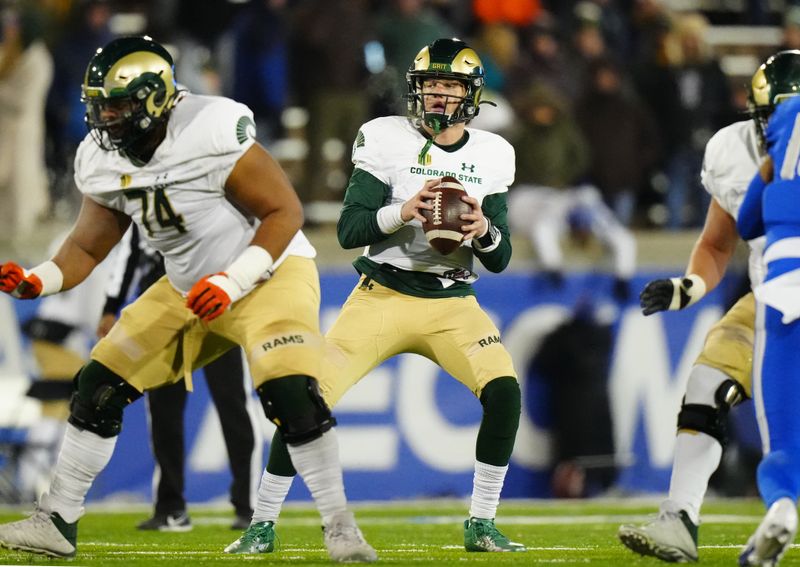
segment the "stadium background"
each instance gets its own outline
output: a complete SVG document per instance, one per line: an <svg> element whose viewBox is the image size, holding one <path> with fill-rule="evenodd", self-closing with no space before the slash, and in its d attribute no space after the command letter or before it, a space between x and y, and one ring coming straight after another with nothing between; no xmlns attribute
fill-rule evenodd
<svg viewBox="0 0 800 567"><path fill-rule="evenodd" d="M595 240L565 236L566 276L560 287L540 271L531 244L519 234L514 236L515 257L505 274L484 276L476 285L480 300L498 322L524 385L525 411L504 495L517 497L666 491L676 416L689 368L707 330L743 287L745 249L740 250L723 284L701 304L684 312L641 317L635 296L648 280L682 271L705 212L701 189L692 183L678 209L670 199L670 163L698 169L698 150L714 129L741 117L748 78L766 55L782 47L800 47L800 8L782 1L694 2L644 0L566 2L451 0L421 2L340 0L204 1L163 0L150 2L42 0L4 1L4 26L22 26L46 43L54 62L54 74L38 112L47 134L40 147L49 182L46 200L26 195L28 221L11 187L0 185L4 229L0 238L0 258L31 265L43 259L49 246L71 224L79 200L71 180L71 154L83 133L77 85L92 50L117 34L147 32L169 45L176 57L178 79L194 91L231 95L250 104L257 113L260 139L285 166L307 206L307 233L318 250L323 292L323 325L329 325L356 279L350 264L358 252L338 249L333 229L346 178L352 128L320 145L318 162L310 163L309 152L319 116L347 118L354 97L366 109L364 118L403 108L395 106L399 75L392 71L388 31L399 16L390 10L409 9L403 28L425 30L411 39L416 47L440 35L455 34L476 45L494 79L486 97L506 104L494 116L488 107L484 126L506 134L532 84L514 86L515 73L544 82L563 97L565 113L580 99L578 87L558 85L559 79L586 65L574 42L580 28L600 29L604 54L622 66L630 96L647 104L661 128L660 154L636 186L634 213L626 220L638 243L637 268L627 299L613 294L614 277L603 249ZM353 499L385 499L467 494L480 407L468 392L425 360L405 355L380 367L346 397L337 411L348 494ZM557 385L538 373L533 363L549 333L575 316L609 332L608 367L594 387L595 397L578 396L565 404L574 417L610 414L613 457L606 446L591 448L565 468L557 442L565 420L553 413L565 403L555 398L572 377L561 376ZM23 396L37 370L19 326L34 314L37 302L14 302L0 296L0 488L0 499L10 499L16 453L24 446L26 428L38 418L37 402ZM706 65L717 65L727 79L729 109L719 113L686 104L670 117L639 89L642 68L665 66L675 75L687 61L667 58L683 17L700 15L709 24L699 30ZM187 406L187 497L192 503L225 499L230 479L221 434L202 379ZM91 499L149 500L152 468L143 403L127 409L125 427L114 457L89 494ZM733 446L714 485L723 494L753 494L753 466L759 450L750 403L732 413ZM575 471L616 470L612 483L570 489ZM303 41L316 34L324 38L326 57L318 66L303 65ZM552 36L561 54L550 62L534 61L531 37ZM667 143L662 120L685 119L687 147ZM517 37L516 60L501 65L502 51L493 52L492 38ZM664 29L664 38L652 60L642 59L651 29ZM0 93L14 78L0 71ZM297 482L290 498L309 498ZM269 89L241 76L264 78ZM268 423L262 422L265 440L272 434ZM2 41L7 58L8 27Z"/></svg>

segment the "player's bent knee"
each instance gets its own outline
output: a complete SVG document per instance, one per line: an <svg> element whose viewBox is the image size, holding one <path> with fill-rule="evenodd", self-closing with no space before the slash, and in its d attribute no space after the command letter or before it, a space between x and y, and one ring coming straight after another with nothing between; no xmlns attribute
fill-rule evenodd
<svg viewBox="0 0 800 567"><path fill-rule="evenodd" d="M292 445L301 445L319 438L336 424L335 420L320 394L317 380L309 376L295 375L270 380L259 386L257 390L267 418L276 425L285 443Z"/></svg>
<svg viewBox="0 0 800 567"><path fill-rule="evenodd" d="M519 417L521 410L521 394L518 381L512 377L500 377L492 380L485 385L481 393L480 400L486 413L492 413L501 412L506 415Z"/></svg>
<svg viewBox="0 0 800 567"><path fill-rule="evenodd" d="M123 411L127 405L139 398L142 394L123 379L101 364L92 360L78 372L74 380L74 390L70 403L69 423L80 429L90 431L104 438L116 437L121 432Z"/></svg>
<svg viewBox="0 0 800 567"><path fill-rule="evenodd" d="M704 433L714 438L725 448L727 441L727 429L726 420L729 410L747 398L741 385L734 381L729 379L720 384L714 395L714 405L698 404L688 404L684 402L679 413L677 426L679 430L691 430Z"/></svg>

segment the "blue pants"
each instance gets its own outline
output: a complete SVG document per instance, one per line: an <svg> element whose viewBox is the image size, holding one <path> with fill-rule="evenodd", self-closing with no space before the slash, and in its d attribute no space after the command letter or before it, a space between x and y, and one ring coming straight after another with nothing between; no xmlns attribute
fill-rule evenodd
<svg viewBox="0 0 800 567"><path fill-rule="evenodd" d="M764 456L757 470L757 482L762 499L767 507L782 497L788 497L796 501L800 495L800 319L787 325L781 322L782 313L768 306L758 303L756 319L756 339L754 351L753 392L764 452Z"/></svg>

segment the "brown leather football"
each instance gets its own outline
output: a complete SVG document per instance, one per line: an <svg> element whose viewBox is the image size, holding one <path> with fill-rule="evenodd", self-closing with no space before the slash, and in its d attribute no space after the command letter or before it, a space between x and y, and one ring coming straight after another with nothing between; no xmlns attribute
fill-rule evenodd
<svg viewBox="0 0 800 567"><path fill-rule="evenodd" d="M437 195L432 201L433 210L422 209L421 211L427 222L422 225L428 241L432 248L445 255L450 254L460 246L464 234L461 230L462 226L469 223L460 218L460 215L470 213L472 210L469 204L462 201L461 197L467 194L463 186L455 177L445 176L438 185L430 190Z"/></svg>

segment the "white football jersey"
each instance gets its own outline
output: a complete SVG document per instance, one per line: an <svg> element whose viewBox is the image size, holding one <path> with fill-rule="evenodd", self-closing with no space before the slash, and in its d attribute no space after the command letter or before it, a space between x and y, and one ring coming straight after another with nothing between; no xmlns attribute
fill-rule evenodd
<svg viewBox="0 0 800 567"><path fill-rule="evenodd" d="M480 204L487 195L505 192L513 181L515 172L515 154L512 146L500 136L481 130L466 128L470 138L462 147L450 153L435 145L430 146L424 165L419 163L419 154L427 140L407 118L399 116L376 118L362 126L353 147L353 162L356 167L369 173L391 188L391 200L383 205L404 203L422 188L426 180L451 175L461 182L469 195L475 197ZM428 243L420 221L413 220L384 240L366 247L364 256L378 263L388 263L402 269L440 274L453 270L472 269L473 256L470 242L465 243L450 255L445 256L432 249Z"/></svg>
<svg viewBox="0 0 800 567"><path fill-rule="evenodd" d="M203 276L225 270L251 242L258 220L247 216L226 198L224 185L235 164L255 141L253 114L247 106L226 98L185 94L171 111L166 136L148 163L139 168L117 152L103 151L88 135L80 144L75 161L75 180L80 191L104 206L124 212L132 218L149 244L164 256L167 275L173 286L185 294ZM274 264L273 271L288 254L314 258L316 250L299 230L284 253Z"/></svg>
<svg viewBox="0 0 800 567"><path fill-rule="evenodd" d="M734 123L719 130L707 143L701 175L701 180L704 187L726 212L736 219L742 202L752 179L758 170L762 157L760 152L756 129L752 119ZM764 280L764 270L762 259L765 241L764 236L747 242L750 248L749 272L753 288Z"/></svg>

